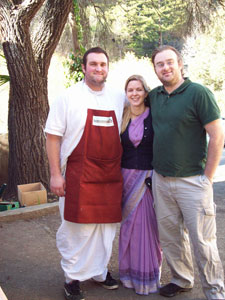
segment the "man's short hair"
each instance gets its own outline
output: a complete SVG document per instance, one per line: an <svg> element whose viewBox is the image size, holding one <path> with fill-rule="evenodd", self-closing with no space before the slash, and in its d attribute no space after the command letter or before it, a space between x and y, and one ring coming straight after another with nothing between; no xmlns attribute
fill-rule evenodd
<svg viewBox="0 0 225 300"><path fill-rule="evenodd" d="M103 53L106 57L109 65L109 57L105 50L101 49L103 48L97 47L93 47L86 51L83 57L83 64L86 69L87 60L87 56L91 53Z"/></svg>
<svg viewBox="0 0 225 300"><path fill-rule="evenodd" d="M176 53L178 60L178 62L183 62L183 59L181 53L175 48L169 45L162 45L160 46L153 51L152 55L151 60L154 66L154 64L155 58L157 54L166 50L171 50Z"/></svg>

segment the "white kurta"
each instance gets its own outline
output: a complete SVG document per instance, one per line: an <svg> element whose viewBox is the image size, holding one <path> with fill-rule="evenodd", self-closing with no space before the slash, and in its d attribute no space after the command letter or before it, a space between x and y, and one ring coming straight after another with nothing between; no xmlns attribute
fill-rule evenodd
<svg viewBox="0 0 225 300"><path fill-rule="evenodd" d="M87 116L87 109L108 110L114 110L115 112L120 132L123 110L125 102L125 93L113 89L106 85L102 91L97 92L92 90L82 81L69 88L52 103L46 124L45 131L47 133L55 135L62 136L62 141L60 157L61 167L63 172L65 169L67 159L79 142L83 133Z"/></svg>
<svg viewBox="0 0 225 300"><path fill-rule="evenodd" d="M77 280L83 281L92 278L98 281L104 281L107 273L107 266L111 256L112 246L116 231L116 224L81 224L69 222L64 220L64 197L60 197L59 202L60 211L62 222L58 230L56 237L57 247L62 256L61 265L65 275L66 281ZM62 141L60 157L62 173L65 174L66 165L67 159L79 142L83 133L86 121L88 108L102 110L114 110L116 115L119 132L121 126L123 109L125 102L125 94L112 89L107 86L100 92L93 91L82 81L71 87L52 104L46 125L45 132L56 135L62 136Z"/></svg>

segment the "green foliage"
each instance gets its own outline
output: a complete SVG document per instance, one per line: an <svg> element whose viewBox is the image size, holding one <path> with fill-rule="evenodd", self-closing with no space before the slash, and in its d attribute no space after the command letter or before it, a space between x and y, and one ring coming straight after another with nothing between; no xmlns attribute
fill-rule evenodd
<svg viewBox="0 0 225 300"><path fill-rule="evenodd" d="M85 54L85 49L82 44L83 37L82 28L80 21L80 10L79 5L77 0L73 0L74 10L74 16L77 29L77 36L79 47L79 49L75 50L75 53L69 53L69 56L67 60L63 64L66 70L65 72L66 78L66 87L69 87L71 84L76 83L80 81L84 78L84 75L82 69L82 59L84 52Z"/></svg>
<svg viewBox="0 0 225 300"><path fill-rule="evenodd" d="M10 77L7 75L0 75L0 86L1 86L6 83L10 81ZM0 53L0 58L2 58L5 62L5 56L1 54Z"/></svg>
<svg viewBox="0 0 225 300"><path fill-rule="evenodd" d="M144 57L149 57L154 49L161 44L169 44L181 50L188 34L197 29L206 29L208 24L212 23L211 14L215 12L222 1L217 0L213 1L209 0L189 0L185 1L181 0L98 0L94 1L90 0L83 1L79 0L73 0L76 23L79 28L79 33L78 37L80 44L88 48L98 45L102 47L109 53L110 61L116 61L124 57L127 52L134 52L139 58ZM79 67L80 59L79 54L71 54L67 66L69 71L68 80L73 82L81 79L82 74L81 67ZM203 68L205 81L208 77L207 85L212 79L212 71L209 72ZM213 84L215 89L219 90L224 82L221 78L220 82L217 78Z"/></svg>
<svg viewBox="0 0 225 300"><path fill-rule="evenodd" d="M121 57L128 51L134 51L139 57L146 56L150 56L153 49L154 49L160 44L164 43L168 44L169 43L179 48L181 48L183 40L182 37L182 32L184 25L188 17L186 11L186 1L178 0L122 0L111 2L111 5L105 5L105 1L97 1L96 7L100 7L101 11L105 15L100 17L96 14L96 9L91 1L90 5L86 7L86 16L89 20L90 31L89 35L90 35L89 41L99 43L109 51L113 48L113 54ZM117 53L115 48L119 51Z"/></svg>
<svg viewBox="0 0 225 300"><path fill-rule="evenodd" d="M69 87L71 84L76 83L80 81L84 78L84 75L82 69L82 58L85 51L85 50L83 47L82 50L74 54L75 53L71 53L70 52L69 57L63 64L66 70L65 72L66 78L66 87Z"/></svg>
<svg viewBox="0 0 225 300"><path fill-rule="evenodd" d="M192 23L190 16L194 11L190 12L189 7L191 1L173 0L140 0L138 1L130 0L126 2L127 8L128 29L130 34L129 48L134 50L138 56L147 56L151 55L152 50L162 44L169 44L181 50L186 34L191 31ZM192 4L194 6L194 0Z"/></svg>
<svg viewBox="0 0 225 300"><path fill-rule="evenodd" d="M145 56L150 56L153 49L162 44L170 44L181 50L186 36L192 33L194 29L199 28L204 31L210 23L210 16L212 12L216 11L217 7L223 5L223 0L185 0L116 0L112 1L106 0L99 0L93 1L89 0L83 1L78 1L81 11L81 24L85 33L84 38L84 45L88 48L95 45L99 45L106 49L112 59L116 60L123 57L127 51L132 51L140 57Z"/></svg>
<svg viewBox="0 0 225 300"><path fill-rule="evenodd" d="M1 86L6 83L10 81L10 77L7 75L0 75L0 86Z"/></svg>
<svg viewBox="0 0 225 300"><path fill-rule="evenodd" d="M114 57L118 58L123 50L123 44L126 40L127 34L122 25L123 21L124 12L118 4L119 1L115 0L114 1L104 0L91 1L79 1L81 17L81 22L83 30L83 44L87 48L98 46L102 47L107 51L109 55L111 60L114 60Z"/></svg>
<svg viewBox="0 0 225 300"><path fill-rule="evenodd" d="M195 39L189 39L186 45L185 49L186 55L186 61L188 65L188 69L191 79L198 81L203 84L207 86L214 92L219 105L224 115L225 115L225 102L224 100L225 94L225 33L224 29L225 25L225 12L222 8L219 12L219 17L214 17L214 21L211 27L206 33L202 34L198 34Z"/></svg>
<svg viewBox="0 0 225 300"><path fill-rule="evenodd" d="M83 38L82 29L81 23L80 12L79 4L77 0L73 0L74 10L74 14L76 25L78 28L78 40L81 42Z"/></svg>

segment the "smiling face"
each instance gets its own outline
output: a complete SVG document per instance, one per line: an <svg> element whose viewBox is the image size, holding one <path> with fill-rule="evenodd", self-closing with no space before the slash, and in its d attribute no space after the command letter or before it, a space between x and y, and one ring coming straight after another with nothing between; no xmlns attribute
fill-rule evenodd
<svg viewBox="0 0 225 300"><path fill-rule="evenodd" d="M139 80L131 80L127 85L126 90L126 94L131 106L139 108L143 106L143 107L145 106L144 101L147 95L147 93L144 88L142 82Z"/></svg>
<svg viewBox="0 0 225 300"><path fill-rule="evenodd" d="M172 89L176 89L184 80L183 79L182 72L183 64L181 60L179 62L177 56L175 52L169 49L158 53L155 57L154 62L154 67L156 74L165 87L166 88Z"/></svg>
<svg viewBox="0 0 225 300"><path fill-rule="evenodd" d="M108 74L108 61L106 56L102 53L89 53L87 57L87 59L86 66L82 65L82 69L85 75L85 83L93 90L97 91L102 90L103 86Z"/></svg>

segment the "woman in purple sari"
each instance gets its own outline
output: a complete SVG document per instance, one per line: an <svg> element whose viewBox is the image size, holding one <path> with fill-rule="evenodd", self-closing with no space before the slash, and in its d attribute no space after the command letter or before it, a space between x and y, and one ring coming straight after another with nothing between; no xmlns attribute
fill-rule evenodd
<svg viewBox="0 0 225 300"><path fill-rule="evenodd" d="M123 194L123 219L121 224L119 246L119 267L120 279L124 287L133 288L137 294L146 295L157 292L159 287L160 275L160 268L162 259L155 214L153 204L152 194L150 189L152 168L152 153L153 133L150 109L146 106L144 101L148 94L149 90L143 77L138 75L134 75L129 77L125 85L125 89L129 104L125 109L123 118L121 139L123 148L122 165L122 172L124 181Z"/></svg>

